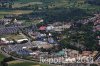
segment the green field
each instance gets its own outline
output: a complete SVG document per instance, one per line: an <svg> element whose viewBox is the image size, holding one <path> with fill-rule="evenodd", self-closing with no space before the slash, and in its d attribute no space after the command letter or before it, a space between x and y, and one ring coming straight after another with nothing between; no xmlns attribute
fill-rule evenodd
<svg viewBox="0 0 100 66"><path fill-rule="evenodd" d="M18 61L10 61L12 62L8 62L8 66L48 66L50 65L42 64L38 64L33 62L32 64L32 62L28 62Z"/></svg>
<svg viewBox="0 0 100 66"><path fill-rule="evenodd" d="M28 62L18 61L10 61L9 63L8 61L8 66L50 66L45 64L40 64L32 62ZM0 61L2 61L5 57L1 54L0 55Z"/></svg>
<svg viewBox="0 0 100 66"><path fill-rule="evenodd" d="M16 2L18 3L14 3L13 8L19 8L31 5L40 4L42 4L42 2L32 2L24 3L20 3Z"/></svg>
<svg viewBox="0 0 100 66"><path fill-rule="evenodd" d="M14 62L7 65L10 66L33 66L37 64L25 62L21 62L17 63L18 62Z"/></svg>
<svg viewBox="0 0 100 66"><path fill-rule="evenodd" d="M0 61L2 61L5 57L0 53Z"/></svg>
<svg viewBox="0 0 100 66"><path fill-rule="evenodd" d="M4 17L4 15L0 14L0 19Z"/></svg>
<svg viewBox="0 0 100 66"><path fill-rule="evenodd" d="M43 6L43 7L48 7L48 8L70 8L73 7L73 8L76 7L76 8L85 9L85 10L88 9L88 10L91 10L94 11L95 10L95 11L100 11L100 6L97 5L91 5L91 4L85 3L85 0L19 0L17 2L15 2L15 4L12 6L16 8L26 7L27 8L27 7L30 7L29 5L33 5L31 8L34 8L34 4L38 4L39 7L42 7ZM41 5L39 5L40 3ZM24 3L25 2L25 3ZM42 5L42 6L41 5Z"/></svg>
<svg viewBox="0 0 100 66"><path fill-rule="evenodd" d="M0 10L0 19L4 17L4 15L7 15L10 14L8 15L13 14L17 15L24 14L28 14L34 12L31 10Z"/></svg>
<svg viewBox="0 0 100 66"><path fill-rule="evenodd" d="M25 3L30 2L34 2L35 1L36 2L41 0L16 0L13 2L21 2Z"/></svg>
<svg viewBox="0 0 100 66"><path fill-rule="evenodd" d="M15 15L19 14L17 15L22 14L28 14L32 12L32 10L5 10L7 11L3 10L0 10L0 15L13 14L17 14Z"/></svg>

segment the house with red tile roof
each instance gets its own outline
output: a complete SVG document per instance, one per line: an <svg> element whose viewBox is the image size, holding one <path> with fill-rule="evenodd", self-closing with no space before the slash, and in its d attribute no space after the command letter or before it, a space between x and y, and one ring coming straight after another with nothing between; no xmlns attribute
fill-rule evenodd
<svg viewBox="0 0 100 66"><path fill-rule="evenodd" d="M46 26L42 26L38 29L42 31L46 30Z"/></svg>

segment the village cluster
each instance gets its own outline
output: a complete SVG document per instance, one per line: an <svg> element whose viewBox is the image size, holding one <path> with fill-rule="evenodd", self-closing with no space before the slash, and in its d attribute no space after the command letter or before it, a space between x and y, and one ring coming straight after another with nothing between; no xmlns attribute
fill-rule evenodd
<svg viewBox="0 0 100 66"><path fill-rule="evenodd" d="M100 62L100 57L97 56L100 54L100 53L97 52L99 51L82 51L82 53L79 53L79 51L70 49L63 50L66 48L60 49L60 45L59 42L60 40L65 38L66 37L62 35L62 32L67 29L71 29L69 28L73 27L77 28L76 27L73 23L69 22L68 23L64 22L56 22L51 24L43 25L42 25L38 27L36 25L32 24L31 26L27 26L23 24L25 22L15 19L17 18L13 19L7 18L2 18L4 19L0 19L0 45L2 46L3 50L3 51L12 56L15 57L31 60L34 60L39 62L41 57L45 57L48 60L53 57L53 58L63 60L65 60L61 62L68 63L69 61L69 63L73 61L76 61L77 54L79 55L77 56L83 58L81 57L87 58L91 56L91 57L96 58L95 60L96 62ZM93 30L94 32L98 30L99 32L100 30L100 15L96 15L96 16L91 18L78 21L77 24L81 23L84 24L85 24L91 21L92 22L94 23L94 28ZM63 56L65 55L65 51L69 52L68 53L67 56L71 58L70 59L68 58L65 59L64 57L62 59L62 55ZM99 42L99 46L100 44L100 37L98 34L97 38ZM39 19L40 22L43 22L43 19ZM48 63L47 61L43 63ZM61 63L60 61L59 64Z"/></svg>

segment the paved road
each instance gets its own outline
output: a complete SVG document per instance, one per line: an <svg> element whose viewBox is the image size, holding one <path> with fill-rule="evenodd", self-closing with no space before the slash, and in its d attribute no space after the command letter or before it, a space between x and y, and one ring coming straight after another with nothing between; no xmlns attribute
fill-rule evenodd
<svg viewBox="0 0 100 66"><path fill-rule="evenodd" d="M0 53L1 53L6 57L12 57L3 51L2 50L2 46L0 46Z"/></svg>
<svg viewBox="0 0 100 66"><path fill-rule="evenodd" d="M94 61L96 61L100 56L100 50L94 58Z"/></svg>

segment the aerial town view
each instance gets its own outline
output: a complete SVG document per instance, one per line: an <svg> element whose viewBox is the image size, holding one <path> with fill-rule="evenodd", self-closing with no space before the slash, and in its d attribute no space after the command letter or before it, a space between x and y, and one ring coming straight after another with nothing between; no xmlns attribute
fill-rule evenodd
<svg viewBox="0 0 100 66"><path fill-rule="evenodd" d="M100 66L100 0L0 0L0 66Z"/></svg>

